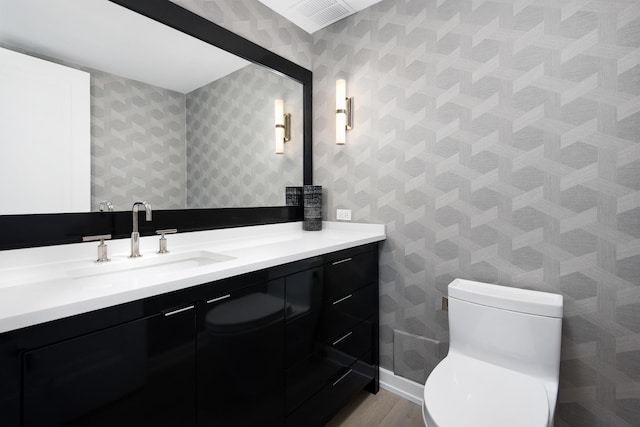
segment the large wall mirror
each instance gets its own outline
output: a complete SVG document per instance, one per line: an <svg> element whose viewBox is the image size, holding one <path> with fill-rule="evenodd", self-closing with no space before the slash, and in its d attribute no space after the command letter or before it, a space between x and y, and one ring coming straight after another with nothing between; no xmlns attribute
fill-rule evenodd
<svg viewBox="0 0 640 427"><path fill-rule="evenodd" d="M55 137L65 141L75 132L59 124L65 121L77 125L81 116L62 117L69 107L45 101L38 71L29 75L21 70L11 77L19 80L6 87L32 89L11 91L13 96L22 101L24 112L5 96L0 97L0 110L8 113L0 118L0 149L5 161L3 187L12 186L11 196L0 194L0 215L12 215L92 212L109 208L107 200L116 211L130 210L133 200L147 199L155 209L185 209L283 206L285 202L285 187L311 184L311 72L165 0L0 0L0 48L14 54L85 73L88 77L88 123L85 130L85 154L64 155L59 161L44 148L63 154L63 149L52 149ZM285 113L291 113L291 140L285 144L284 154L275 154L274 129L274 100L283 99ZM67 198L64 193L90 192L74 205L57 204ZM58 171L46 169L53 163L59 166L60 174L79 168L78 174L56 179ZM65 191L48 201L47 183ZM39 163L33 153L42 153ZM32 117L19 118L27 112Z"/></svg>

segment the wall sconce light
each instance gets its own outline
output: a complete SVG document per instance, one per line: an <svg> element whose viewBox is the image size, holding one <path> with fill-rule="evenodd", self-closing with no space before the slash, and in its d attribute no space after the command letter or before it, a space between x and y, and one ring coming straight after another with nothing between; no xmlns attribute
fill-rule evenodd
<svg viewBox="0 0 640 427"><path fill-rule="evenodd" d="M275 154L284 154L284 143L289 141L291 136L290 134L291 128L290 124L291 114L284 114L284 101L278 98L275 102Z"/></svg>
<svg viewBox="0 0 640 427"><path fill-rule="evenodd" d="M344 79L338 79L336 82L336 144L341 145L345 144L346 138L346 130L349 130L353 128L353 122L352 109L353 97L346 97L346 83Z"/></svg>

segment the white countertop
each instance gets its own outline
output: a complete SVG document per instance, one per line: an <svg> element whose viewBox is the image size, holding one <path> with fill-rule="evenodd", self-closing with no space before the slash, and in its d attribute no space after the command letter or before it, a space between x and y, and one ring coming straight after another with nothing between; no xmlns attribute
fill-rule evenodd
<svg viewBox="0 0 640 427"><path fill-rule="evenodd" d="M324 222L322 231L303 231L300 222L234 228L167 235L169 254L157 254L159 236L142 237L140 241L141 258L129 259L130 239L107 241L110 263L95 263L98 242L94 242L0 251L0 333L140 299L332 252L386 239L385 225L371 224Z"/></svg>

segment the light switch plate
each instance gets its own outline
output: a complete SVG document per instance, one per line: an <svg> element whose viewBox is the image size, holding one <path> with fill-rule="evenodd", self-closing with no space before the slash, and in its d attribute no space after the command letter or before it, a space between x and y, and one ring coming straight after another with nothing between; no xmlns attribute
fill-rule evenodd
<svg viewBox="0 0 640 427"><path fill-rule="evenodd" d="M351 221L351 210L349 209L337 209L336 214L337 221L338 220L347 221Z"/></svg>

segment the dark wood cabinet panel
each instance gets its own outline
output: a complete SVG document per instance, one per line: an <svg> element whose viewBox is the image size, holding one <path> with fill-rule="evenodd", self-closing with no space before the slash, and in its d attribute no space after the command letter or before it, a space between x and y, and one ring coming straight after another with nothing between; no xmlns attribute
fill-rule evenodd
<svg viewBox="0 0 640 427"><path fill-rule="evenodd" d="M190 425L195 421L194 307L190 306L173 314L163 313L25 352L22 356L23 426L106 426L121 425L124 421L135 424Z"/></svg>
<svg viewBox="0 0 640 427"><path fill-rule="evenodd" d="M284 282L282 278L223 294L212 293L208 299L198 303L197 368L197 409L199 426L253 426L257 425L274 426L282 425L284 421L284 321L285 317Z"/></svg>
<svg viewBox="0 0 640 427"><path fill-rule="evenodd" d="M348 401L354 391L366 387L374 393L378 391L378 313L378 286L377 251L375 244L327 255L321 273L296 274L295 280L286 280L286 304L296 306L296 301L305 300L304 309L296 309L287 317L285 338L287 347L286 368L286 394L285 403L288 425L294 426L305 425L327 419ZM367 365L368 369L359 369Z"/></svg>

